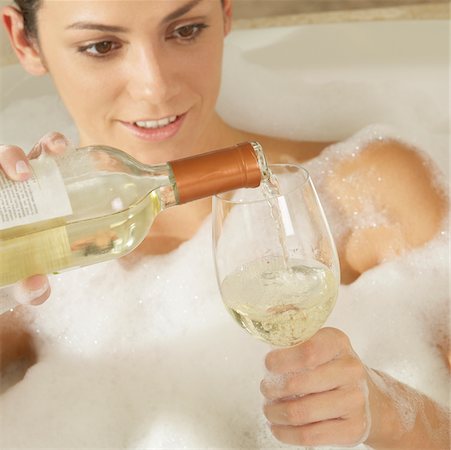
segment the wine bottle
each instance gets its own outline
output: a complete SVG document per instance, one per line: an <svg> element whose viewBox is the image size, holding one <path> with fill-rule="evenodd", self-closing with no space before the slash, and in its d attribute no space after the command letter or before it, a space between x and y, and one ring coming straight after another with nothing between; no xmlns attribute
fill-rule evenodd
<svg viewBox="0 0 451 450"><path fill-rule="evenodd" d="M159 212L169 207L241 187L257 187L263 179L268 178L268 166L261 146L257 143L246 143L158 165L144 165L120 150L102 146L91 146L71 150L62 155L52 155L45 153L30 161L34 175L26 182L13 182L0 173L0 287L9 285L34 274L50 274L72 268L84 266L120 257L135 249L147 235L153 221Z"/></svg>

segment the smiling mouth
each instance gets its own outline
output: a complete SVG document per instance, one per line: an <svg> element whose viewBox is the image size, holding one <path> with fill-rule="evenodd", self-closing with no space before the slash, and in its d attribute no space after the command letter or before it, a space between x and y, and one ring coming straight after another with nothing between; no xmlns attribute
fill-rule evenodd
<svg viewBox="0 0 451 450"><path fill-rule="evenodd" d="M180 115L173 115L155 120L139 120L132 122L118 121L124 126L137 138L149 142L162 142L175 136L179 131L188 113L186 112Z"/></svg>
<svg viewBox="0 0 451 450"><path fill-rule="evenodd" d="M156 120L145 120L133 122L133 125L139 128L146 129L156 129L163 128L173 123L177 120L178 116L174 115L175 116L172 116Z"/></svg>

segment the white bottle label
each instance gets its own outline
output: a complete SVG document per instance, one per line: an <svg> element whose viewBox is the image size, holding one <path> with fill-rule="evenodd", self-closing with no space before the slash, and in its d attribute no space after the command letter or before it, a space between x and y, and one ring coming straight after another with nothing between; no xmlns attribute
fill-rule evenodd
<svg viewBox="0 0 451 450"><path fill-rule="evenodd" d="M46 157L30 160L34 175L24 182L15 182L8 179L0 172L0 231L13 227L66 216L72 214L72 207L62 178L56 162L51 158Z"/></svg>

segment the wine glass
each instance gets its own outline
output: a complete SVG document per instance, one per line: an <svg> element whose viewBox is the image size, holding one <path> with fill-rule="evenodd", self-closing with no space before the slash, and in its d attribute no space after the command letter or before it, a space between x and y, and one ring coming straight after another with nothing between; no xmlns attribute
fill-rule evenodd
<svg viewBox="0 0 451 450"><path fill-rule="evenodd" d="M336 300L339 283L339 265L335 245L323 210L308 172L298 165L280 164L270 166L273 176L256 189L240 189L215 196L213 202L213 241L216 272L224 305L238 323L252 335L275 346L291 346L309 339L323 325L333 308Z"/></svg>

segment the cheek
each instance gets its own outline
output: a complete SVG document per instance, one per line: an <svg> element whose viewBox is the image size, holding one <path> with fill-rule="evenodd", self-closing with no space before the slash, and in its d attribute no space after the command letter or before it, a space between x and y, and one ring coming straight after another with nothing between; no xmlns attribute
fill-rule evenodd
<svg viewBox="0 0 451 450"><path fill-rule="evenodd" d="M220 86L220 71L214 73L210 72L210 76L205 80L205 71L198 73L200 74L193 79L193 84L195 87L196 91L202 98L203 103L210 104L215 103L219 92Z"/></svg>
<svg viewBox="0 0 451 450"><path fill-rule="evenodd" d="M79 110L81 105L85 110L91 110L106 102L109 97L114 98L117 93L117 77L111 76L111 71L102 70L74 49L69 50L63 46L58 46L49 38L46 43L43 43L43 54L50 57L45 58L47 67L59 94L69 111L74 114Z"/></svg>
<svg viewBox="0 0 451 450"><path fill-rule="evenodd" d="M76 123L95 117L96 113L103 115L101 112L110 107L112 102L117 96L117 78L110 76L106 78L105 74L82 66L82 64L75 64L69 60L65 65L63 61L59 61L58 63L49 68L57 90L64 104Z"/></svg>
<svg viewBox="0 0 451 450"><path fill-rule="evenodd" d="M191 82L195 87L196 91L202 95L204 102L215 103L218 95L221 83L222 65L222 45L216 45L210 47L199 54L199 56L193 66L191 74Z"/></svg>

